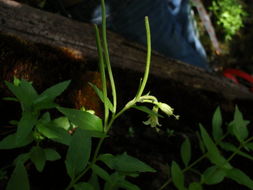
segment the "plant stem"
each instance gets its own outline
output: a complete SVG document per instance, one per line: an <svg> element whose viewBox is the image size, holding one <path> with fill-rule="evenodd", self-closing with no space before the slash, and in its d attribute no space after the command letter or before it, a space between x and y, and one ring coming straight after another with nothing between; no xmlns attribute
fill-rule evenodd
<svg viewBox="0 0 253 190"><path fill-rule="evenodd" d="M135 99L138 101L138 100L142 94L144 90L148 79L150 67L151 59L151 40L150 27L148 18L146 15L145 20L146 33L147 43L147 48L146 65L143 79L140 85L140 87L138 91Z"/></svg>
<svg viewBox="0 0 253 190"><path fill-rule="evenodd" d="M101 0L102 14L102 36L104 52L104 56L107 69L109 77L112 90L113 104L113 113L116 113L117 101L117 97L115 84L113 75L111 67L110 62L109 54L107 41L106 28L106 11L105 4L104 0Z"/></svg>
<svg viewBox="0 0 253 190"><path fill-rule="evenodd" d="M107 95L107 90L106 79L104 63L103 55L102 50L101 41L99 31L97 25L95 25L96 39L97 46L99 59L99 69L101 74L102 86L104 101L104 126L107 126L107 124L109 116L109 111L107 103L105 103ZM105 131L105 128L104 129Z"/></svg>

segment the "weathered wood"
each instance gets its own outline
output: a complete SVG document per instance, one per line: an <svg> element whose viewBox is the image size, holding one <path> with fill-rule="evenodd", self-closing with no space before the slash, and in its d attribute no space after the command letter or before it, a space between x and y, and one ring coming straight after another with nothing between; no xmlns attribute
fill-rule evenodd
<svg viewBox="0 0 253 190"><path fill-rule="evenodd" d="M97 57L94 29L92 25L71 20L62 16L46 12L9 0L0 0L0 32L13 35L32 41L51 45L52 46L67 48L72 50L78 58L87 58L96 59ZM177 82L188 88L206 91L218 94L229 100L238 99L253 99L253 95L245 87L236 85L230 82L222 77L215 74L207 73L206 71L178 61L164 57L153 51L151 70L151 74L159 78ZM143 72L145 66L146 52L144 47L128 41L118 35L108 31L108 37L111 59L113 67L131 70L139 73Z"/></svg>

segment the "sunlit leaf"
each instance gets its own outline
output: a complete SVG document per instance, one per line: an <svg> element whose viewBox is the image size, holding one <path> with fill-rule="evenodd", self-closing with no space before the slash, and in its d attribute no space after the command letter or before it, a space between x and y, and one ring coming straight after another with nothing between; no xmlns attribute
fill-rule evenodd
<svg viewBox="0 0 253 190"><path fill-rule="evenodd" d="M191 158L191 144L188 137L187 137L183 143L182 143L181 147L180 151L181 149L181 157L183 162L185 166L188 166L189 162Z"/></svg>
<svg viewBox="0 0 253 190"><path fill-rule="evenodd" d="M114 169L117 171L126 172L130 172L128 173L135 172L155 172L155 170L145 163L131 156L127 155L127 153L123 153L123 154L115 156L111 154L104 154L99 157L99 159L105 163L109 168Z"/></svg>
<svg viewBox="0 0 253 190"><path fill-rule="evenodd" d="M113 104L111 102L108 97L106 97L104 98L103 92L95 85L91 83L88 84L91 85L91 86L94 90L102 102L105 103L112 113L113 111L114 107L113 109Z"/></svg>
<svg viewBox="0 0 253 190"><path fill-rule="evenodd" d="M43 109L47 109L56 107L56 105L57 104L53 103L54 99L58 96L69 86L70 82L70 80L69 80L57 84L47 89L41 94L39 95L33 103L34 103L34 107L39 110Z"/></svg>
<svg viewBox="0 0 253 190"><path fill-rule="evenodd" d="M183 173L178 164L174 161L172 163L171 170L171 174L173 183L178 190L184 190L186 189L184 185L184 177Z"/></svg>
<svg viewBox="0 0 253 190"><path fill-rule="evenodd" d="M226 172L225 169L222 169L217 166L212 166L208 168L207 168L203 174L204 182L206 184L211 185L221 183L219 182L223 181L224 177L226 176Z"/></svg>
<svg viewBox="0 0 253 190"><path fill-rule="evenodd" d="M216 107L218 108L216 109L212 119L212 134L215 141L216 142L218 142L221 138L223 136L222 125L222 117L220 107Z"/></svg>
<svg viewBox="0 0 253 190"><path fill-rule="evenodd" d="M36 127L41 134L50 139L57 142L67 145L69 145L71 140L71 135L65 130L61 128L57 127L56 127L51 123L47 124L38 124Z"/></svg>
<svg viewBox="0 0 253 190"><path fill-rule="evenodd" d="M28 176L25 168L23 164L24 163L18 162L11 176L9 181L8 182L6 190L19 190L17 189L24 190L28 190L30 189Z"/></svg>
<svg viewBox="0 0 253 190"><path fill-rule="evenodd" d="M87 164L90 157L91 147L91 137L86 134L84 130L78 128L72 137L67 153L66 160L65 162L68 174L72 179L82 171L83 171Z"/></svg>
<svg viewBox="0 0 253 190"><path fill-rule="evenodd" d="M230 169L231 167L231 166L227 161L220 153L217 147L210 137L209 135L202 125L200 123L200 130L202 139L204 144L207 149L207 156L210 161L214 164L220 166L218 167Z"/></svg>
<svg viewBox="0 0 253 190"><path fill-rule="evenodd" d="M36 91L33 87L31 83L25 80L20 80L20 82L18 86L16 86L13 84L9 82L5 81L5 83L10 90L17 98L21 103L24 110L22 111L27 111L27 109L29 109L33 103L33 102L38 96L37 92Z"/></svg>
<svg viewBox="0 0 253 190"><path fill-rule="evenodd" d="M60 107L56 108L61 112L68 117L69 120L77 126L85 130L89 130L99 132L103 132L102 120L98 117L88 112L83 111L75 109L66 108Z"/></svg>

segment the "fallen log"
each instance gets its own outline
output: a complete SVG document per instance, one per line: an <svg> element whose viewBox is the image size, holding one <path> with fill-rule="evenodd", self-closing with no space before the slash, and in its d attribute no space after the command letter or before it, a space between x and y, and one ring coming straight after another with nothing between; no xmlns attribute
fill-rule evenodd
<svg viewBox="0 0 253 190"><path fill-rule="evenodd" d="M17 36L30 41L46 44L53 46L70 49L78 58L82 59L86 58L93 59L97 58L94 29L92 25L71 20L58 15L42 11L14 1L8 0L0 0L0 32ZM163 79L176 81L187 87L217 93L228 99L252 99L253 95L247 90L249 89L234 84L215 74L208 73L203 70L187 64L171 59L162 56L155 52L153 52L152 59L151 74ZM144 47L128 41L120 36L108 31L108 37L111 59L113 67L131 70L142 73L145 66L145 58L146 52Z"/></svg>

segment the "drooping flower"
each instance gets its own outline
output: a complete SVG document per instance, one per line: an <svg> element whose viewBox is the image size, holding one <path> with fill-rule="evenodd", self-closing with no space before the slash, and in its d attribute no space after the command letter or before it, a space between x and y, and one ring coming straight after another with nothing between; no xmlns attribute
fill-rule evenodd
<svg viewBox="0 0 253 190"><path fill-rule="evenodd" d="M156 113L158 114L158 110L160 109L156 106L154 106L152 110L154 113L154 114L151 114L147 116L149 117L148 120L143 122L145 125L149 125L154 128L155 128L158 133L159 131L158 125L159 126L161 126L161 124L160 124L158 119L158 115L156 115Z"/></svg>

